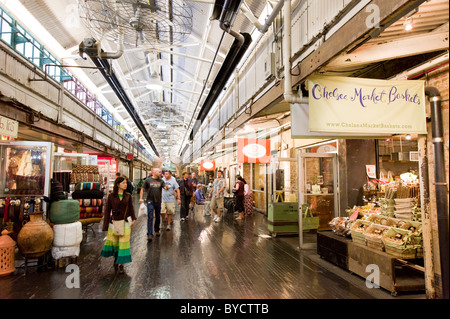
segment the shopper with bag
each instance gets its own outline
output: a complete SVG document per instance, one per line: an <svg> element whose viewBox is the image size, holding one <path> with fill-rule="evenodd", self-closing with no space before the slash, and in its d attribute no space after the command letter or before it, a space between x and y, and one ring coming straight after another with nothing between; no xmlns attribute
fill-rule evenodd
<svg viewBox="0 0 450 319"><path fill-rule="evenodd" d="M133 227L136 221L131 194L126 192L127 186L127 180L122 177L118 177L115 181L113 191L107 198L104 217L103 231L108 231L105 243L101 252L101 256L106 257L114 256L114 266L115 270L122 274L124 273L124 264L131 262L130 239L131 227Z"/></svg>

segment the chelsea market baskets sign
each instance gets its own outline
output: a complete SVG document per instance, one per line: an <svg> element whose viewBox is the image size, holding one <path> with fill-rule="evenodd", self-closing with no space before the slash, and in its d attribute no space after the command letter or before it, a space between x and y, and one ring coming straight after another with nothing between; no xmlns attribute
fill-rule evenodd
<svg viewBox="0 0 450 319"><path fill-rule="evenodd" d="M316 132L324 132L372 134L405 134L409 133L426 134L426 123L425 102L424 81L396 81L341 77L313 77L308 78L309 100L309 131Z"/></svg>

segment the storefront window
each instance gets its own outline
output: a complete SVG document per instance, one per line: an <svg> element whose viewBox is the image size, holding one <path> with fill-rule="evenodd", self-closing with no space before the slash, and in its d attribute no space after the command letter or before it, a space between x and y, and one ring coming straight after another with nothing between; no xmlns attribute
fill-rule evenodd
<svg viewBox="0 0 450 319"><path fill-rule="evenodd" d="M378 140L378 148L379 170L378 176L380 180L385 180L390 179L395 180L395 176L398 179L401 174L408 172L415 174L418 174L419 167L418 162L418 149L417 136L403 135L398 135L391 138Z"/></svg>

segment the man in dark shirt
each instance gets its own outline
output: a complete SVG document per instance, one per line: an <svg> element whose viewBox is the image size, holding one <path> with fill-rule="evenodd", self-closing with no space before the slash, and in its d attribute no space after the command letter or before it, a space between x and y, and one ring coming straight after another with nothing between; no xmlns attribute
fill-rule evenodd
<svg viewBox="0 0 450 319"><path fill-rule="evenodd" d="M147 224L148 232L147 230L148 241L152 241L154 233L158 236L160 236L161 207L162 195L162 189L166 186L161 177L161 169L157 168L152 168L152 175L147 178L144 183L140 193L140 199L139 203L145 202L143 201L144 189L147 194L146 199L147 205L148 219Z"/></svg>
<svg viewBox="0 0 450 319"><path fill-rule="evenodd" d="M179 182L180 188L179 186L180 192L181 201L180 214L180 220L183 221L188 218L189 212L189 204L194 192L193 193L193 188L187 172L183 172L181 181Z"/></svg>

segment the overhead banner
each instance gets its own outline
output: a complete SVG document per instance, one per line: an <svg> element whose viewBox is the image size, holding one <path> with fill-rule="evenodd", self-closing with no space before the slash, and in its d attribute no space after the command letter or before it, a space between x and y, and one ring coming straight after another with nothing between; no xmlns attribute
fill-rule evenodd
<svg viewBox="0 0 450 319"><path fill-rule="evenodd" d="M411 81L396 81L330 76L325 77L313 76L308 79L309 99L309 131L318 132L331 132L377 134L426 134L426 124L425 101L424 81L417 80Z"/></svg>
<svg viewBox="0 0 450 319"><path fill-rule="evenodd" d="M270 164L270 140L266 139L256 139L238 138L238 144L237 163L255 163Z"/></svg>
<svg viewBox="0 0 450 319"><path fill-rule="evenodd" d="M0 135L9 136L7 137L17 138L18 134L18 128L19 124L18 121L14 120L1 116L0 117Z"/></svg>

